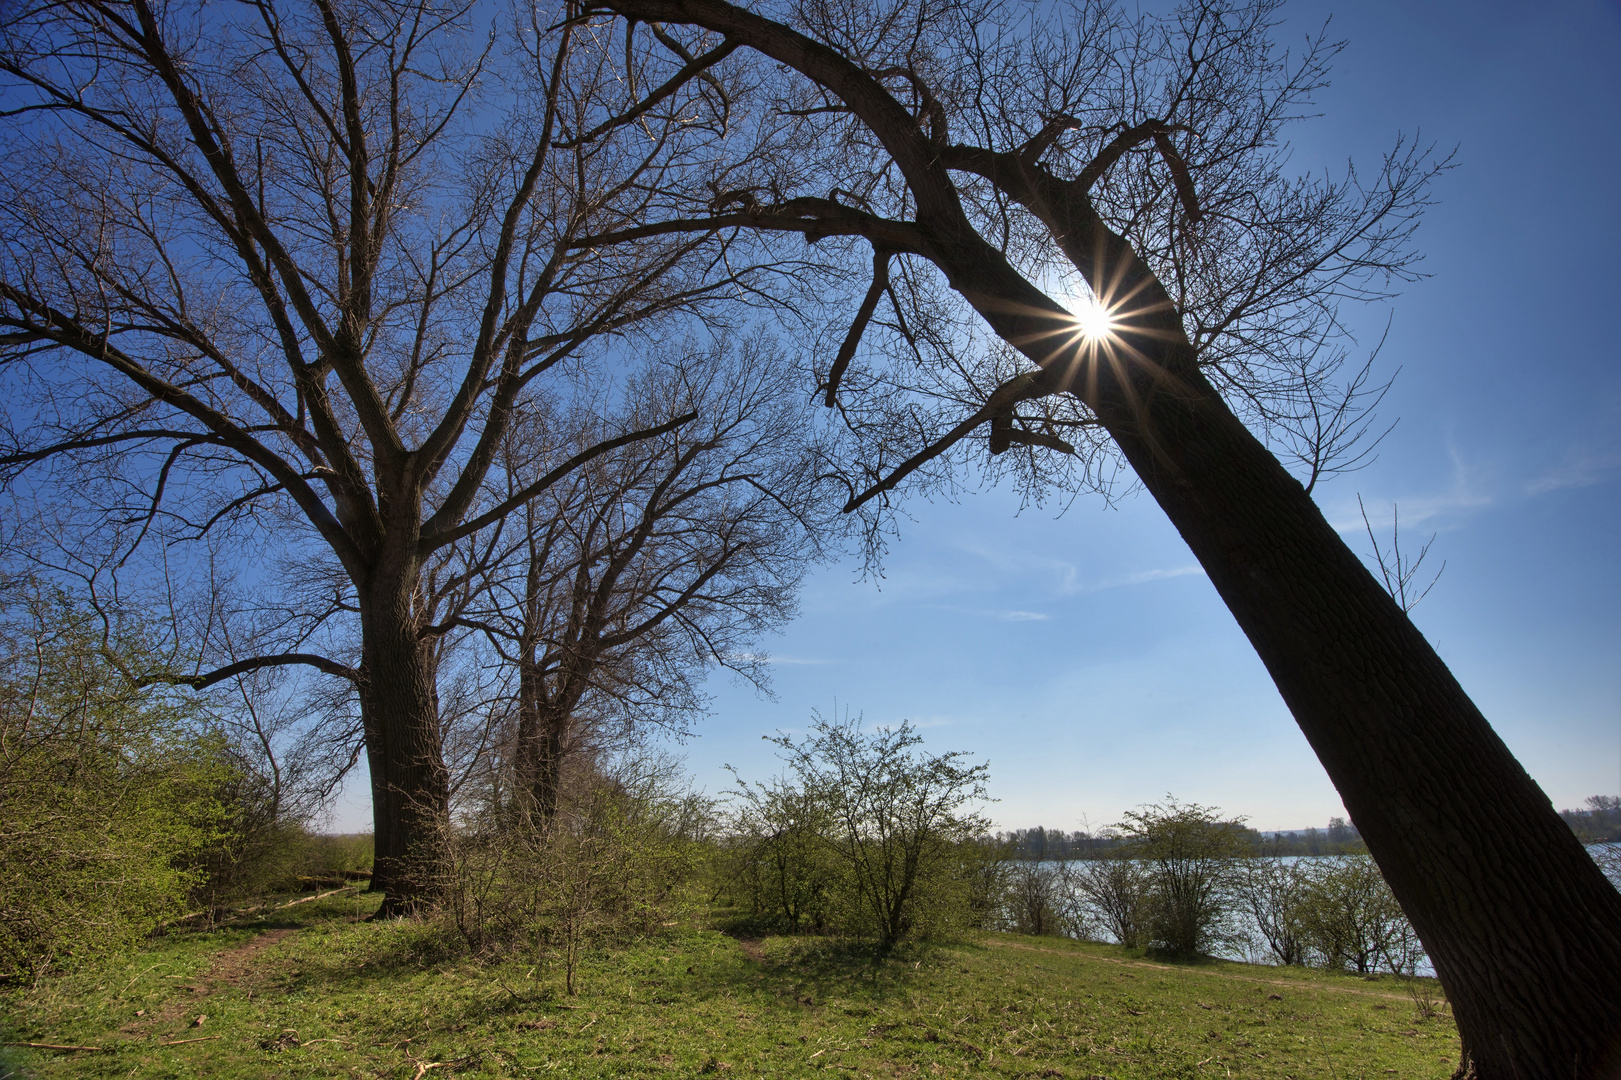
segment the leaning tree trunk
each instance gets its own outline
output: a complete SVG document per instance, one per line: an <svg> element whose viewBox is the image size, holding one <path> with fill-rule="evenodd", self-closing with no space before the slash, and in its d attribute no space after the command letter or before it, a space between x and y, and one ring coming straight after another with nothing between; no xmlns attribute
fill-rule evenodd
<svg viewBox="0 0 1621 1080"><path fill-rule="evenodd" d="M1328 523L1309 495L1234 415L1190 361L1192 351L1161 339L1134 342L1156 353L1169 378L1149 379L1139 367L1135 387L1101 386L1097 408L1138 475L1178 529L1260 655L1428 952L1452 1004L1464 1047L1460 1070L1485 1078L1614 1078L1621 1069L1621 898L1410 620Z"/></svg>
<svg viewBox="0 0 1621 1080"><path fill-rule="evenodd" d="M413 576L394 575L392 580L377 581L361 591L362 653L362 711L372 783L376 850L373 887L386 893L379 915L387 917L409 914L431 900L442 884L448 825L448 776L442 755L432 657L419 640L410 604Z"/></svg>
<svg viewBox="0 0 1621 1080"><path fill-rule="evenodd" d="M1612 886L1417 629L1325 519L1308 493L1233 413L1200 370L1174 303L1135 252L1067 184L996 174L1018 197L1041 210L1056 240L1101 296L1129 297L1126 325L1093 353L1051 354L1052 304L1021 279L977 235L947 219L935 260L1001 337L1018 346L1091 407L1191 549L1259 654L1422 941L1452 1004L1464 1051L1458 1072L1489 1080L1612 1080L1621 1074L1621 894Z"/></svg>

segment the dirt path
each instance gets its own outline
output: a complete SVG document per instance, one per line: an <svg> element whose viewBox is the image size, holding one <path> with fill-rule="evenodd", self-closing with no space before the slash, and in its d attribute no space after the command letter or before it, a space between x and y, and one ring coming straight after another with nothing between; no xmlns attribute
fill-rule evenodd
<svg viewBox="0 0 1621 1080"><path fill-rule="evenodd" d="M298 928L280 928L265 932L240 945L218 953L207 977L209 983L208 992L212 993L223 983L235 988L252 969L263 952L298 932Z"/></svg>
<svg viewBox="0 0 1621 1080"><path fill-rule="evenodd" d="M995 947L1025 950L1119 966L1151 969L1170 972L1196 974L1211 977L1243 981L1260 985L1290 988L1299 991L1318 991L1406 1002L1411 1002L1411 997L1405 994L1394 994L1349 987L1304 984L1298 981L1269 979L1190 967L1161 964L1146 961L1117 959L1064 950L1049 949L1012 942L990 940L985 943Z"/></svg>
<svg viewBox="0 0 1621 1080"><path fill-rule="evenodd" d="M279 928L264 932L238 945L219 951L208 969L174 986L174 995L157 1010L122 1027L120 1032L133 1037L177 1038L187 1034L206 1035L207 998L224 988L239 989L255 968L260 957L265 951L298 932L298 928Z"/></svg>
<svg viewBox="0 0 1621 1080"><path fill-rule="evenodd" d="M735 939L745 955L754 962L765 962L766 956L763 946L763 939L745 937L739 934L727 934Z"/></svg>

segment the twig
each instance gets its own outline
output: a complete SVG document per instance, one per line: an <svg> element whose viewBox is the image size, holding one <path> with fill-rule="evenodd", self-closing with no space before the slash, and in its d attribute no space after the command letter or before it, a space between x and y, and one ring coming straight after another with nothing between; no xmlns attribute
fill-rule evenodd
<svg viewBox="0 0 1621 1080"><path fill-rule="evenodd" d="M37 1042L6 1042L0 1045L11 1047L19 1047L65 1051L88 1052L113 1052L114 1048L108 1047L45 1043Z"/></svg>
<svg viewBox="0 0 1621 1080"><path fill-rule="evenodd" d="M224 1036L218 1035L202 1037L180 1040L167 1041L159 1043L160 1046L174 1046L213 1040L222 1038Z"/></svg>
<svg viewBox="0 0 1621 1080"><path fill-rule="evenodd" d="M139 973L126 984L126 991L137 980L158 967L166 965L161 962L151 966Z"/></svg>

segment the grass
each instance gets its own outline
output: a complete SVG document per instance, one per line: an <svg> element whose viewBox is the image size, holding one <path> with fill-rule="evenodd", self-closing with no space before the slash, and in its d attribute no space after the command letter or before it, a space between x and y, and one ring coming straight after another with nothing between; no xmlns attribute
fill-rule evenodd
<svg viewBox="0 0 1621 1080"><path fill-rule="evenodd" d="M623 1077L766 1076L1169 1078L1223 1077L1445 1078L1457 1061L1458 1041L1450 1017L1421 1021L1400 982L1214 961L1173 965L1113 946L996 934L957 944L904 950L887 957L835 940L752 935L748 926L707 920L672 926L659 939L593 952L581 964L579 997L563 995L561 966L542 957L483 964L458 955L421 923L363 923L377 900L350 892L268 913L254 922L158 939L140 955L10 995L6 1040L104 1047L104 1051L19 1050L12 1066L33 1077L450 1077L515 1076Z"/></svg>

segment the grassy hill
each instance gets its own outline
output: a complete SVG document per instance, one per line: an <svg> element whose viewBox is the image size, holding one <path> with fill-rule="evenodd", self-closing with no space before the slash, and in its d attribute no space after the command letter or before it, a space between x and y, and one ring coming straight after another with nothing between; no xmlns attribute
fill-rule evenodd
<svg viewBox="0 0 1621 1080"><path fill-rule="evenodd" d="M1456 1064L1459 1042L1448 1014L1423 1020L1402 981L1218 962L1170 964L1113 946L995 934L878 958L868 949L822 938L758 936L710 915L674 925L658 940L593 952L581 961L578 997L563 994L560 964L546 957L483 964L455 954L429 926L363 923L376 899L348 891L221 929L165 937L134 958L16 992L5 1003L5 1040L95 1049L12 1049L9 1067L36 1077L480 1077L513 1076L635 1077L752 1076L1171 1078L1222 1077L1445 1078Z"/></svg>

